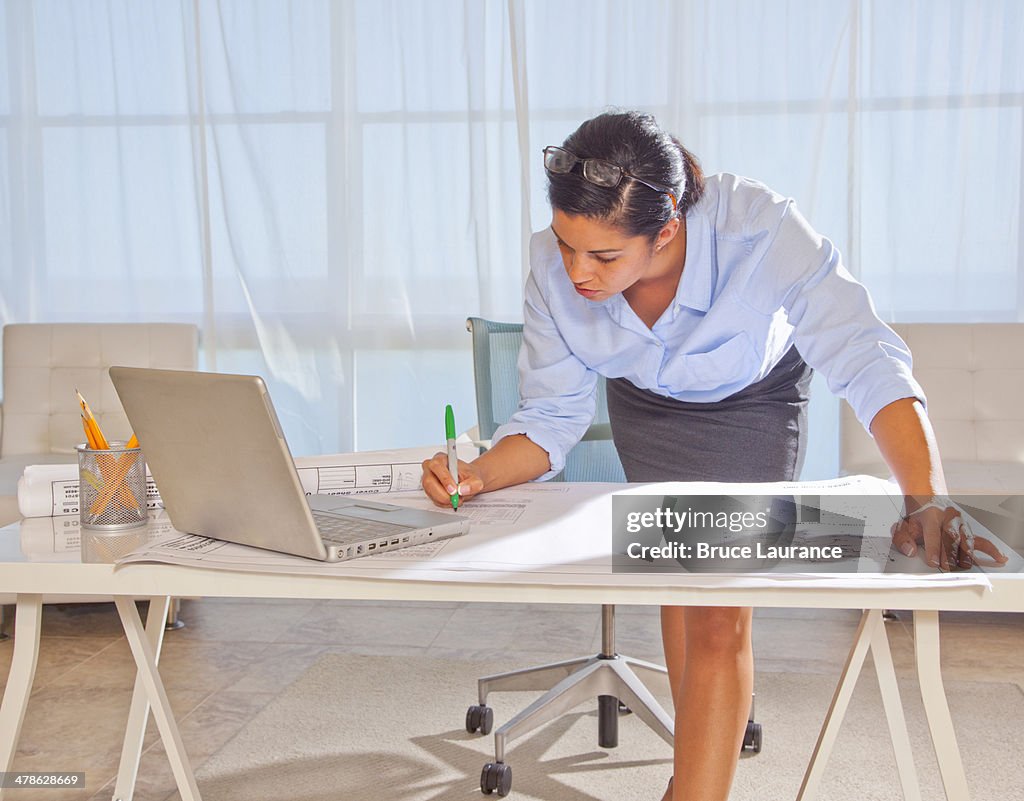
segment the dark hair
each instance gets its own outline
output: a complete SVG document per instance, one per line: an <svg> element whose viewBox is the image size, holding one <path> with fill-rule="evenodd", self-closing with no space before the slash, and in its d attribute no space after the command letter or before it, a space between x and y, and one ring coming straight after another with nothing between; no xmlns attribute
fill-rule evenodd
<svg viewBox="0 0 1024 801"><path fill-rule="evenodd" d="M652 115L634 111L605 113L586 121L564 141L562 146L580 159L595 158L612 162L638 178L670 188L678 199L678 207L674 212L670 197L626 177L614 188L597 186L585 180L578 167L566 174L549 174L548 197L552 207L566 213L607 220L632 236L642 235L652 239L670 219L676 216L683 217L704 192L704 175L695 157L681 145L677 139L661 129Z"/></svg>

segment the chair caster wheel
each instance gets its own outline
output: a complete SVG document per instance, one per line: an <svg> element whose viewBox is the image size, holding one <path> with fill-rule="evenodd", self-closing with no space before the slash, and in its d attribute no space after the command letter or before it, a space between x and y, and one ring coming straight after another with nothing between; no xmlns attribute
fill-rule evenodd
<svg viewBox="0 0 1024 801"><path fill-rule="evenodd" d="M755 753L760 753L762 746L762 725L753 721L748 721L741 750L750 750Z"/></svg>
<svg viewBox="0 0 1024 801"><path fill-rule="evenodd" d="M512 781L512 773L509 765L502 763L486 763L482 770L480 782L481 792L486 795L496 792L500 797L504 797L510 792Z"/></svg>
<svg viewBox="0 0 1024 801"><path fill-rule="evenodd" d="M485 736L491 732L493 725L493 710L489 707L485 705L472 705L467 710L465 727L468 733L474 733L478 731Z"/></svg>

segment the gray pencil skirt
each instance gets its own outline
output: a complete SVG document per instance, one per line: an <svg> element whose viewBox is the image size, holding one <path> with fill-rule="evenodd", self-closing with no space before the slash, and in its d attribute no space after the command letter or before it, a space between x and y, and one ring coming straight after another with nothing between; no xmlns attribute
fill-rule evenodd
<svg viewBox="0 0 1024 801"><path fill-rule="evenodd" d="M793 480L799 476L806 450L807 430L807 408L812 371L793 346L765 378L720 401L711 403L682 402L641 389L625 379L607 380L607 400L613 438L628 482L686 481L759 482Z"/></svg>

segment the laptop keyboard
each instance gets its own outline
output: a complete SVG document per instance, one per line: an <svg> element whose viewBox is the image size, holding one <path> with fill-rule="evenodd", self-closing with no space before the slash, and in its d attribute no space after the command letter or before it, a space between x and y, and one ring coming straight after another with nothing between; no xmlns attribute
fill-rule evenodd
<svg viewBox="0 0 1024 801"><path fill-rule="evenodd" d="M318 512L313 512L313 518L324 541L332 545L343 545L377 539L395 538L415 528L414 527Z"/></svg>

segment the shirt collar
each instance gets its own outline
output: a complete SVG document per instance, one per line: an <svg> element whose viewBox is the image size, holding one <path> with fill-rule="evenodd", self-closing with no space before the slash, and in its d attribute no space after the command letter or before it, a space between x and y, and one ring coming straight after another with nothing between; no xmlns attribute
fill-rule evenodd
<svg viewBox="0 0 1024 801"><path fill-rule="evenodd" d="M687 307L705 313L709 310L711 303L712 284L711 277L711 267L712 261L708 252L708 244L710 240L708 219L703 215L698 215L691 209L686 218L686 254L683 272L679 282L675 299L676 307Z"/></svg>
<svg viewBox="0 0 1024 801"><path fill-rule="evenodd" d="M610 297L602 303L611 319L617 324L621 326L625 326L625 311L628 305L621 292ZM587 302L596 305L592 300Z"/></svg>

